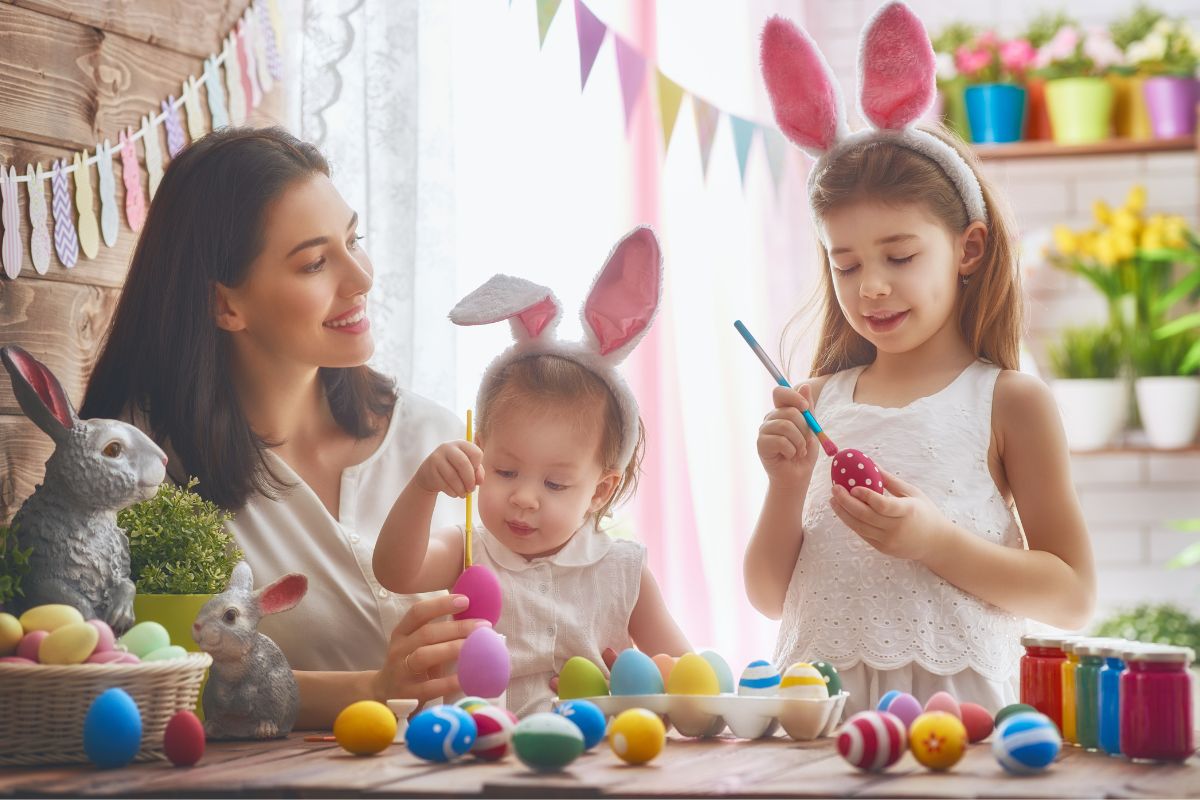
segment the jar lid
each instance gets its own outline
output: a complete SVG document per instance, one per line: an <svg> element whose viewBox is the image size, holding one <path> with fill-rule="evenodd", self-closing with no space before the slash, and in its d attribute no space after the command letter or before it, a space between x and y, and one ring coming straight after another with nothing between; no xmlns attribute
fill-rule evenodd
<svg viewBox="0 0 1200 800"><path fill-rule="evenodd" d="M1066 642L1073 640L1078 637L1069 635L1055 634L1027 634L1022 636L1020 641L1022 646L1027 647L1043 647L1062 648Z"/></svg>
<svg viewBox="0 0 1200 800"><path fill-rule="evenodd" d="M1101 647L1101 655L1107 658L1114 658L1123 659L1126 651L1130 649L1136 643L1125 640L1117 640Z"/></svg>
<svg viewBox="0 0 1200 800"><path fill-rule="evenodd" d="M1190 647L1143 643L1132 643L1136 646L1127 648L1124 652L1124 659L1128 661L1190 664L1195 658L1195 652Z"/></svg>
<svg viewBox="0 0 1200 800"><path fill-rule="evenodd" d="M1101 638L1092 638L1090 639L1081 639L1074 643L1074 653L1080 656L1103 657L1113 651L1122 653L1131 643L1127 641Z"/></svg>

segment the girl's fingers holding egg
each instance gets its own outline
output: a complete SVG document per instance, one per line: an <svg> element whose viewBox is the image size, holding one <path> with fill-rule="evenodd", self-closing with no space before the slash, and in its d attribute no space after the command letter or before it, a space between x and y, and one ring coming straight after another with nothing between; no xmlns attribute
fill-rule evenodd
<svg viewBox="0 0 1200 800"><path fill-rule="evenodd" d="M867 487L857 486L850 493L852 497L864 503L877 514L884 517L898 517L903 516L904 512L895 498L885 496Z"/></svg>
<svg viewBox="0 0 1200 800"><path fill-rule="evenodd" d="M439 618L449 616L462 611L467 608L465 595L448 594L419 600L413 604L394 628L390 636L390 641L393 645L399 640L413 634L429 625ZM468 628L464 636L474 628ZM464 601L462 605L458 604L460 600Z"/></svg>
<svg viewBox="0 0 1200 800"><path fill-rule="evenodd" d="M867 531L865 535L882 536L884 532L879 524L884 520L867 505L849 493L842 486L834 485L832 493L831 504L835 512L843 521L861 533Z"/></svg>

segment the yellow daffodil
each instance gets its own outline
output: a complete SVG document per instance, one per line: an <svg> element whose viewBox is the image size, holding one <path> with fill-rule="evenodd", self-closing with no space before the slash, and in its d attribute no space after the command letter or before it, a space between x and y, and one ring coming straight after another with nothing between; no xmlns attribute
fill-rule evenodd
<svg viewBox="0 0 1200 800"><path fill-rule="evenodd" d="M1102 226L1110 224L1112 217L1112 211L1106 202L1100 199L1093 201L1092 206L1093 215L1097 224Z"/></svg>
<svg viewBox="0 0 1200 800"><path fill-rule="evenodd" d="M1100 236L1095 243L1095 259L1102 265L1106 267L1112 267L1118 260L1116 249L1111 239L1106 236Z"/></svg>
<svg viewBox="0 0 1200 800"><path fill-rule="evenodd" d="M1135 214L1139 214L1144 210L1146 201L1146 190L1144 185L1138 184L1132 187L1127 195L1125 202L1125 208Z"/></svg>
<svg viewBox="0 0 1200 800"><path fill-rule="evenodd" d="M1063 255L1069 256L1077 253L1078 249L1078 241L1075 233L1068 227L1062 224L1054 226L1053 237L1056 249Z"/></svg>
<svg viewBox="0 0 1200 800"><path fill-rule="evenodd" d="M1135 213L1127 209L1122 209L1113 214L1112 221L1112 226L1117 230L1136 235L1141 226L1141 221Z"/></svg>
<svg viewBox="0 0 1200 800"><path fill-rule="evenodd" d="M1161 249L1165 243L1161 230L1157 227L1147 227L1141 234L1139 245L1141 250L1154 250Z"/></svg>

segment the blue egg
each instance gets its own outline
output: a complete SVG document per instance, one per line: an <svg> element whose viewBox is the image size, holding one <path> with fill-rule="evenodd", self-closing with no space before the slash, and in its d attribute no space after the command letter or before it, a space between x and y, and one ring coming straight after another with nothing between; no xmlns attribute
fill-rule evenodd
<svg viewBox="0 0 1200 800"><path fill-rule="evenodd" d="M640 695L665 693L665 688L661 671L651 658L635 648L629 648L621 653L612 666L610 690L612 695Z"/></svg>
<svg viewBox="0 0 1200 800"><path fill-rule="evenodd" d="M83 741L86 754L93 763L102 768L118 768L129 764L140 751L142 736L142 719L137 705L127 692L119 688L110 688L94 699L85 717L83 728Z"/></svg>
<svg viewBox="0 0 1200 800"><path fill-rule="evenodd" d="M580 730L584 738L584 750L590 750L604 739L607 721L604 713L594 703L583 700L573 700L559 704L553 711L573 722Z"/></svg>
<svg viewBox="0 0 1200 800"><path fill-rule="evenodd" d="M741 696L772 696L777 694L781 681L781 676L778 670L769 662L765 660L756 660L748 664L741 675L736 692Z"/></svg>
<svg viewBox="0 0 1200 800"><path fill-rule="evenodd" d="M890 690L881 697L877 705L876 710L880 712L887 712L889 709L893 701L903 693L898 690Z"/></svg>
<svg viewBox="0 0 1200 800"><path fill-rule="evenodd" d="M451 705L437 705L418 714L409 723L406 733L406 743L410 751L418 757L428 761L443 762L452 760L467 753L477 738L477 724L466 711Z"/></svg>
<svg viewBox="0 0 1200 800"><path fill-rule="evenodd" d="M1031 774L1041 771L1051 764L1060 752L1062 743L1060 734L1054 722L1039 712L1020 712L1010 716L1003 721L993 738L992 748L994 756L1003 768L1015 774Z"/></svg>
<svg viewBox="0 0 1200 800"><path fill-rule="evenodd" d="M712 667L718 679L719 689L721 693L733 693L735 688L731 670L724 658L714 651L710 650L706 650L699 653Z"/></svg>

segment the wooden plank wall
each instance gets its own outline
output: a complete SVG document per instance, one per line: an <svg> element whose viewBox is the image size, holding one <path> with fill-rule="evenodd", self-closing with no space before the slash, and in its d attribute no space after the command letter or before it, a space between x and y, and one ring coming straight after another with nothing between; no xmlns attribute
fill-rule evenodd
<svg viewBox="0 0 1200 800"><path fill-rule="evenodd" d="M0 0L0 165L14 164L23 176L27 162L46 166L86 147L93 154L96 142L108 138L115 146L119 130L138 129L141 116L159 112L161 101L169 95L179 96L182 82L188 75L201 76L204 57L215 52L250 0L7 0ZM137 237L124 220L124 192L119 160L114 159L121 226L116 247L101 246L94 261L82 255L74 269L66 270L53 254L47 275L37 275L30 259L26 184L20 184L21 236L25 244L25 263L17 280L0 279L0 344L19 344L49 365L63 383L72 402L78 404L113 311ZM0 369L0 522L8 521L44 474L44 463L52 451L49 439L22 416L13 397L7 373ZM250 125L285 123L284 90L277 85L250 118ZM99 184L95 165L90 178L95 191ZM159 129L166 164L165 130ZM50 208L49 181L43 187ZM98 195L93 202L98 215L100 205ZM143 190L147 188L143 161Z"/></svg>

